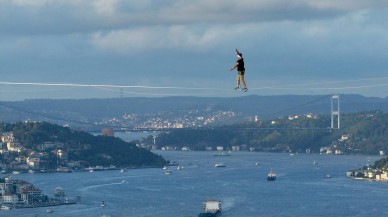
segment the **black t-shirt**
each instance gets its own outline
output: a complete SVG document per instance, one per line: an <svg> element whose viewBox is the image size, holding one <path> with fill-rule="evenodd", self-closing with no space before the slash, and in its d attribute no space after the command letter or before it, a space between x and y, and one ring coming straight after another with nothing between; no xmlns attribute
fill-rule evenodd
<svg viewBox="0 0 388 217"><path fill-rule="evenodd" d="M244 62L243 58L242 58L238 60L237 61L238 65L237 70L240 71L245 71Z"/></svg>

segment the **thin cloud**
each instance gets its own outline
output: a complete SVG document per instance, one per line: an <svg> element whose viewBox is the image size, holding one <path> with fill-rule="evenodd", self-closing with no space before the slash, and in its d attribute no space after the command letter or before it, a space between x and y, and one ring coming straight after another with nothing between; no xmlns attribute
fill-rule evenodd
<svg viewBox="0 0 388 217"><path fill-rule="evenodd" d="M73 34L77 32L97 32L103 30L114 30L125 29L140 25L145 26L166 25L197 25L203 23L215 25L237 23L255 23L259 22L311 20L322 19L331 19L359 10L387 7L388 2L382 1L343 0L345 1L297 0L284 1L280 0L222 0L185 0L179 1L167 0L160 2L140 0L125 1L121 0L98 0L94 1L74 0L7 0L0 3L0 26L4 26L0 30L3 34Z"/></svg>

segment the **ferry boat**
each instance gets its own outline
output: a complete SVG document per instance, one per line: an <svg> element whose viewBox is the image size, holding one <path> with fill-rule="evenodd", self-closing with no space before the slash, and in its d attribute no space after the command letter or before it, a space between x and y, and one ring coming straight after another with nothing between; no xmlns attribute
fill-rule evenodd
<svg viewBox="0 0 388 217"><path fill-rule="evenodd" d="M203 203L203 212L198 215L198 217L214 217L218 216L221 212L221 201L217 200L208 200Z"/></svg>
<svg viewBox="0 0 388 217"><path fill-rule="evenodd" d="M275 181L276 179L276 174L277 173L273 172L272 168L271 170L268 174L267 179L267 181Z"/></svg>

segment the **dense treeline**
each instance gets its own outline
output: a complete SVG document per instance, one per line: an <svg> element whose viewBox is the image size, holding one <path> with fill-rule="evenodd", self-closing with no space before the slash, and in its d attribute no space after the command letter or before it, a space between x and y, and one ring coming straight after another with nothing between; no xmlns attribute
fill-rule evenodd
<svg viewBox="0 0 388 217"><path fill-rule="evenodd" d="M37 151L40 145L46 142L58 142L64 144L64 150L68 155L68 160L83 161L92 166L98 165L105 166L113 165L120 166L132 166L136 167L159 166L165 165L167 163L162 157L142 148L138 148L134 143L128 143L116 137L98 136L94 136L85 132L73 130L69 128L51 124L44 122L19 122L14 124L2 124L0 127L0 132L13 132L15 138L26 148Z"/></svg>
<svg viewBox="0 0 388 217"><path fill-rule="evenodd" d="M327 115L311 117L302 116L295 118L286 117L265 121L240 124L217 129L168 132L158 136L157 143L160 146L173 146L177 147L188 146L195 150L204 150L206 146L214 147L221 145L229 149L234 145L240 145L245 144L249 148L253 148L257 151L268 151L281 152L285 151L300 152L304 152L307 148L316 153L319 152L321 147L329 147L333 150L338 150L345 154L379 154L380 151L388 151L388 114L380 111L365 112L341 115L341 125L340 129L330 130L331 117Z"/></svg>

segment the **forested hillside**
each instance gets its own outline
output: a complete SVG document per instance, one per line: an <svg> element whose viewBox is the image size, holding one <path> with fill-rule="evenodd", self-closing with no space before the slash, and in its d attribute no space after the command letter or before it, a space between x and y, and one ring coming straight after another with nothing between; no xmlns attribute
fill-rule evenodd
<svg viewBox="0 0 388 217"><path fill-rule="evenodd" d="M160 146L169 146L178 147L188 146L195 150L205 150L206 147L215 147L221 145L229 149L235 145L244 145L257 151L292 152L305 152L306 149L310 149L314 152L319 153L322 147L334 152L336 150L341 154L379 154L380 151L388 151L388 114L380 111L347 114L341 115L341 125L340 129L329 129L331 120L329 115L321 115L313 117L300 116L294 117L285 117L265 121L253 122L248 122L244 124L238 124L222 128L203 130L177 131L164 133L158 136L157 143Z"/></svg>
<svg viewBox="0 0 388 217"><path fill-rule="evenodd" d="M22 147L18 153L10 152L10 155L24 156L26 157L36 155L41 159L47 161L52 164L56 164L59 159L64 165L68 161L82 161L88 166L94 166L98 165L105 166L113 165L123 167L139 167L162 166L167 163L162 157L142 148L138 148L134 143L128 143L116 137L100 136L94 136L86 132L74 130L69 128L51 124L44 122L19 122L14 124L4 123L0 125L0 133L12 132L16 142L15 146L20 143ZM45 143L52 143L52 147L46 148L42 148ZM61 160L58 154L59 149L64 156ZM14 160L11 156L3 159Z"/></svg>

